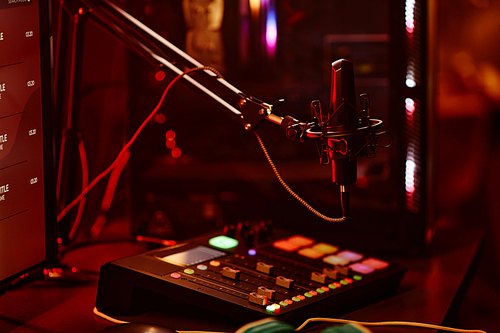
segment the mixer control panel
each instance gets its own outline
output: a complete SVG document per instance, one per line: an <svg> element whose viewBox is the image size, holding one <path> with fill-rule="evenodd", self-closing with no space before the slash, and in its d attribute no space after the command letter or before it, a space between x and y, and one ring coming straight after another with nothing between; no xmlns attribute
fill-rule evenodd
<svg viewBox="0 0 500 333"><path fill-rule="evenodd" d="M259 244L240 237L233 238L234 234L225 230L225 234L213 235L106 264L101 270L97 301L97 308L106 313L127 314L139 311L139 307L131 301L114 302L117 293L132 293L143 290L160 294L172 300L185 302L212 310L223 311L237 318L260 318L266 316L279 316L299 318L301 313L315 315L326 311L331 315L337 315L354 303L361 305L379 298L388 296L395 290L405 273L405 267L380 258L365 255L354 250L341 248L332 243L319 241L303 235L292 235ZM128 275L134 283L125 283Z"/></svg>

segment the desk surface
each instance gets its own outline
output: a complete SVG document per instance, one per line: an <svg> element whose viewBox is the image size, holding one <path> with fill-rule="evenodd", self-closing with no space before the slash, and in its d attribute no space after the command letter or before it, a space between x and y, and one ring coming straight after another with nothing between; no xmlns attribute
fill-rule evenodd
<svg viewBox="0 0 500 333"><path fill-rule="evenodd" d="M437 234L427 254L416 257L390 258L407 266L408 272L394 296L347 314L343 318L362 321L377 321L398 320L423 322L433 324L453 325L453 317L465 291L463 287L481 242L481 233L441 228ZM59 283L48 281L34 281L7 292L0 296L0 332L12 331L17 332L97 332L109 325L109 322L93 314L98 280L97 272L104 263L123 257L143 252L147 247L143 244L124 243L115 243L91 245L74 250L65 255L63 261L66 265L79 267L82 271L90 272L88 282L83 284ZM161 322L177 330L200 330L233 331L242 324L220 319L188 316L183 319L167 319L168 314L159 315L152 313L139 318L127 318L133 320L148 320ZM372 328L372 332L415 332L415 329L405 329L401 328ZM318 326L310 325L316 331Z"/></svg>

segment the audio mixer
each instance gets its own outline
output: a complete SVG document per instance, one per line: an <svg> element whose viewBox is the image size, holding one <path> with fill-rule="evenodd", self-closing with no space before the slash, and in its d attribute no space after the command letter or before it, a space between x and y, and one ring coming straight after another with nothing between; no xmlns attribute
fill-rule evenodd
<svg viewBox="0 0 500 333"><path fill-rule="evenodd" d="M399 264L363 254L354 250L341 248L329 242L319 241L303 235L292 234L274 239L270 237L265 224L261 223L253 226L239 225L235 227L226 227L223 232L200 237L181 243L108 263L101 267L96 305L97 309L109 315L134 315L147 310L148 297L161 297L165 306L174 306L180 302L246 321L259 319L268 316L276 316L283 320L300 321L310 316L324 315L335 316L390 295L396 288L407 270Z"/></svg>

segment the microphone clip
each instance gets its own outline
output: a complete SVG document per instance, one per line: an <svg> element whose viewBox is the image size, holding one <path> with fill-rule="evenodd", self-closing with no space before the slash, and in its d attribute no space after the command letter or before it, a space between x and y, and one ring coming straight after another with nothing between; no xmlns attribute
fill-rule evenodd
<svg viewBox="0 0 500 333"><path fill-rule="evenodd" d="M321 102L317 100L311 101L311 115L312 121L305 130L308 138L316 139L317 142L320 164L330 164L332 159L348 159L363 156L370 157L374 157L377 144L378 137L385 134L391 135L391 143L382 147L386 148L393 144L393 136L386 132L381 130L383 124L382 120L370 118L370 102L369 95L365 93L360 95L360 99L362 110L356 110L359 117L357 127L349 130L337 129L327 124L329 119L325 119L321 109Z"/></svg>

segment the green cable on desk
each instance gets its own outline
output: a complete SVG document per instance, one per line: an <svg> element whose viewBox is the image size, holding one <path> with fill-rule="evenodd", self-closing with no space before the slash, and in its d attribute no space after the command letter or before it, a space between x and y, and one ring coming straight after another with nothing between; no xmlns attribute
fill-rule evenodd
<svg viewBox="0 0 500 333"><path fill-rule="evenodd" d="M289 324L269 318L264 319L250 323L240 328L234 333L296 333L296 329ZM360 325L352 323L347 324L329 327L321 331L321 333L370 333L371 331Z"/></svg>

